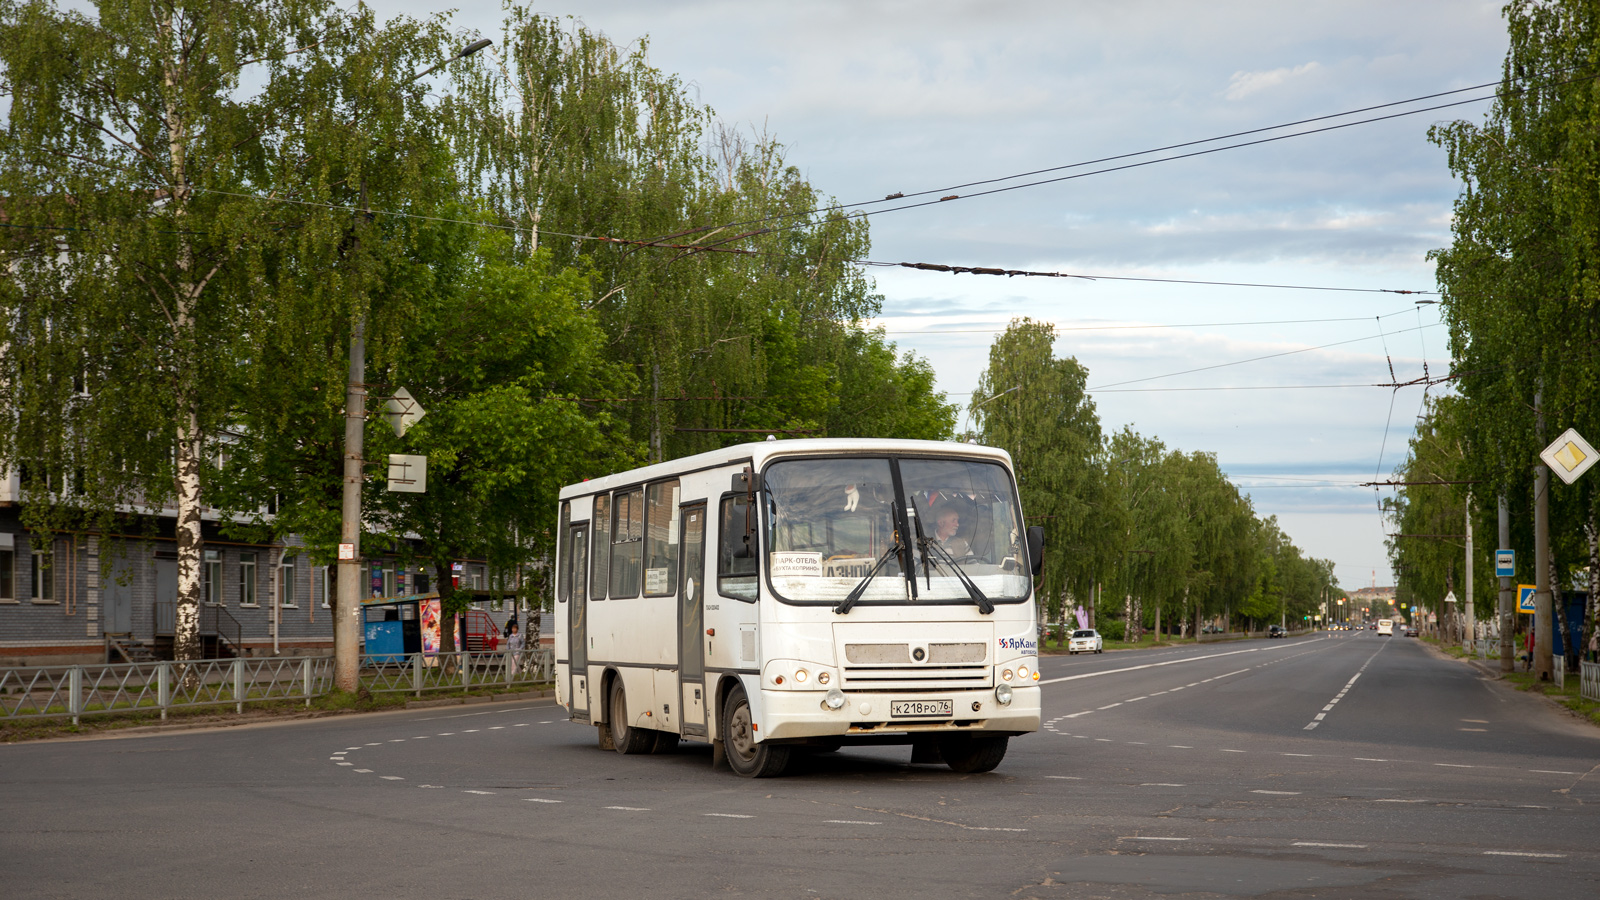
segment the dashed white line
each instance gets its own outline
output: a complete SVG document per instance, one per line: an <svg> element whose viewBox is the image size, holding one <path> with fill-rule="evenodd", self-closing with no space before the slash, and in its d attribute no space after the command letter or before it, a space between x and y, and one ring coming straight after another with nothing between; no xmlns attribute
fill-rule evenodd
<svg viewBox="0 0 1600 900"><path fill-rule="evenodd" d="M350 762L345 761L341 761L336 764L343 766L353 766L354 764Z"/></svg>
<svg viewBox="0 0 1600 900"><path fill-rule="evenodd" d="M717 817L737 819L751 819L755 816L750 815L719 813L705 813L704 816L709 817Z"/></svg>
<svg viewBox="0 0 1600 900"><path fill-rule="evenodd" d="M1295 796L1301 793L1297 791L1284 791L1257 789L1250 792L1264 795L1285 796Z"/></svg>
<svg viewBox="0 0 1600 900"><path fill-rule="evenodd" d="M1051 775L1046 775L1045 778L1067 780L1082 780L1082 778L1077 776Z"/></svg>
<svg viewBox="0 0 1600 900"><path fill-rule="evenodd" d="M1191 746L1183 745L1169 745L1168 744L1169 748L1178 749L1195 749Z"/></svg>
<svg viewBox="0 0 1600 900"><path fill-rule="evenodd" d="M506 727L504 726L493 726L488 730L501 730Z"/></svg>
<svg viewBox="0 0 1600 900"><path fill-rule="evenodd" d="M1122 836L1118 840L1156 841L1179 842L1189 841L1191 838L1183 837L1142 836Z"/></svg>
<svg viewBox="0 0 1600 900"><path fill-rule="evenodd" d="M384 780L390 780L394 781L405 780L402 776L379 776Z"/></svg>
<svg viewBox="0 0 1600 900"><path fill-rule="evenodd" d="M1220 752L1237 753L1246 753L1247 751L1232 749L1221 749Z"/></svg>
<svg viewBox="0 0 1600 900"><path fill-rule="evenodd" d="M362 768L357 768L352 771L359 773L372 773L374 770Z"/></svg>
<svg viewBox="0 0 1600 900"><path fill-rule="evenodd" d="M464 733L476 733L480 730L478 729L468 729L463 732Z"/></svg>
<svg viewBox="0 0 1600 900"><path fill-rule="evenodd" d="M417 785L418 788L425 789L442 789L443 786L437 785L426 784Z"/></svg>
<svg viewBox="0 0 1600 900"><path fill-rule="evenodd" d="M870 821L848 820L825 820L826 824L866 825L873 826L882 825L882 822Z"/></svg>
<svg viewBox="0 0 1600 900"><path fill-rule="evenodd" d="M405 742L406 739L391 739L389 742L393 743L396 742Z"/></svg>
<svg viewBox="0 0 1600 900"><path fill-rule="evenodd" d="M1355 849L1365 849L1369 846L1364 844L1321 842L1302 841L1294 842L1291 846L1304 847L1336 848Z"/></svg>
<svg viewBox="0 0 1600 900"><path fill-rule="evenodd" d="M1393 803L1420 803L1425 801L1418 799L1383 798L1382 798L1380 799L1376 799L1372 802Z"/></svg>
<svg viewBox="0 0 1600 900"><path fill-rule="evenodd" d="M1575 775L1579 773L1574 772L1555 770L1528 770L1531 772L1547 774L1552 774Z"/></svg>
<svg viewBox="0 0 1600 900"><path fill-rule="evenodd" d="M528 802L532 802L550 804L557 804L562 803L565 801L555 799L535 798L523 798Z"/></svg>
<svg viewBox="0 0 1600 900"><path fill-rule="evenodd" d="M624 806L608 806L604 809L626 811L650 811L650 808L640 808Z"/></svg>
<svg viewBox="0 0 1600 900"><path fill-rule="evenodd" d="M494 792L478 790L464 790L461 792L465 793L477 795L493 795Z"/></svg>
<svg viewBox="0 0 1600 900"><path fill-rule="evenodd" d="M1097 708L1097 710L1105 710L1114 708L1123 704L1120 702L1118 702Z"/></svg>
<svg viewBox="0 0 1600 900"><path fill-rule="evenodd" d="M1538 858L1566 858L1566 854L1510 851L1484 851L1484 855Z"/></svg>
<svg viewBox="0 0 1600 900"><path fill-rule="evenodd" d="M1435 766L1444 767L1467 768L1476 768L1477 766L1461 764L1438 763L1434 763Z"/></svg>
<svg viewBox="0 0 1600 900"><path fill-rule="evenodd" d="M1363 758L1357 757L1352 759L1356 761L1364 761L1383 762L1387 762L1387 759L1371 758Z"/></svg>
<svg viewBox="0 0 1600 900"><path fill-rule="evenodd" d="M1280 754L1288 757L1304 757L1309 758L1314 756L1313 754L1299 753L1290 753L1286 752Z"/></svg>

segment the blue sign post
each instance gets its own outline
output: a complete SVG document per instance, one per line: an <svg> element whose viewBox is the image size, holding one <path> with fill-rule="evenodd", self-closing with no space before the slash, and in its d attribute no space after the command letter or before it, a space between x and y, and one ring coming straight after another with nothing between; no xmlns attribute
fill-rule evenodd
<svg viewBox="0 0 1600 900"><path fill-rule="evenodd" d="M1495 558L1496 572L1496 577L1515 577L1515 551L1510 549L1496 550Z"/></svg>

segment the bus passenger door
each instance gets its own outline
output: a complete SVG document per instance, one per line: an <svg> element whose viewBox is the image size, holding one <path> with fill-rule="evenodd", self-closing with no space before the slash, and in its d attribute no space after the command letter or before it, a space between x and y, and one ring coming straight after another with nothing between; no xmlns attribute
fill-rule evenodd
<svg viewBox="0 0 1600 900"><path fill-rule="evenodd" d="M570 580L568 611L568 638L571 709L572 715L587 718L589 707L587 687L587 651L588 647L587 626L588 555L589 527L586 523L571 525L568 537L570 556L567 576Z"/></svg>
<svg viewBox="0 0 1600 900"><path fill-rule="evenodd" d="M702 502L680 507L681 558L679 567L680 583L678 592L679 618L679 688L682 734L706 736L704 623L706 542L706 505Z"/></svg>

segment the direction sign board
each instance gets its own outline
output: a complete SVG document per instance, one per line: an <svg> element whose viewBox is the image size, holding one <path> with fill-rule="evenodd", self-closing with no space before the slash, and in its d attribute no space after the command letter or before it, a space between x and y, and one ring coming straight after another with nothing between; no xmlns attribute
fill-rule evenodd
<svg viewBox="0 0 1600 900"><path fill-rule="evenodd" d="M1536 590L1536 586L1532 585L1518 585L1518 613L1535 614L1536 612L1534 597Z"/></svg>
<svg viewBox="0 0 1600 900"><path fill-rule="evenodd" d="M1495 559L1496 577L1514 577L1515 563L1515 551L1510 549L1496 550Z"/></svg>
<svg viewBox="0 0 1600 900"><path fill-rule="evenodd" d="M384 415L391 425L397 437L403 437L405 432L425 415L425 411L403 386L396 389L394 395L386 401L386 411Z"/></svg>
<svg viewBox="0 0 1600 900"><path fill-rule="evenodd" d="M412 455L390 454L389 458L388 473L388 490L392 492L403 492L426 493L426 469L427 457L423 455Z"/></svg>
<svg viewBox="0 0 1600 900"><path fill-rule="evenodd" d="M1597 462L1597 452L1574 428L1570 428L1540 453L1540 458L1567 484L1571 484Z"/></svg>

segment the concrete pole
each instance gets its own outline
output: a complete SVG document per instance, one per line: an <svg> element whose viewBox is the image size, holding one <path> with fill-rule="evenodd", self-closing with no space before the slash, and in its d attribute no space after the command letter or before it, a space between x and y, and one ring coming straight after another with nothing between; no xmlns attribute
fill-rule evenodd
<svg viewBox="0 0 1600 900"><path fill-rule="evenodd" d="M1502 674L1514 671L1515 644L1513 630L1515 612L1514 607L1513 577L1501 576L1499 582L1500 669ZM1510 549L1510 530L1509 507L1504 494L1498 497L1498 545L1500 549Z"/></svg>
<svg viewBox="0 0 1600 900"><path fill-rule="evenodd" d="M333 618L335 653L335 686L340 690L353 693L358 690L360 622L361 550L360 546L366 388L364 383L365 353L364 333L366 322L362 315L353 327L349 353L349 372L347 388L342 504L341 543L349 545L354 551L338 561L337 593Z"/></svg>
<svg viewBox="0 0 1600 900"><path fill-rule="evenodd" d="M1465 582L1463 604L1464 625L1465 629L1464 646L1471 650L1471 642L1475 641L1475 618L1473 586L1474 574L1473 532L1471 515L1472 507L1471 495L1469 491L1465 508Z"/></svg>
<svg viewBox="0 0 1600 900"><path fill-rule="evenodd" d="M1553 634L1552 627L1553 605L1549 576L1549 560L1550 556L1548 514L1549 469L1542 461L1535 466L1535 557L1534 562L1536 591L1534 624L1535 632L1534 669L1538 681L1550 681L1553 676ZM1542 445L1546 439L1541 390L1535 397L1538 442Z"/></svg>

